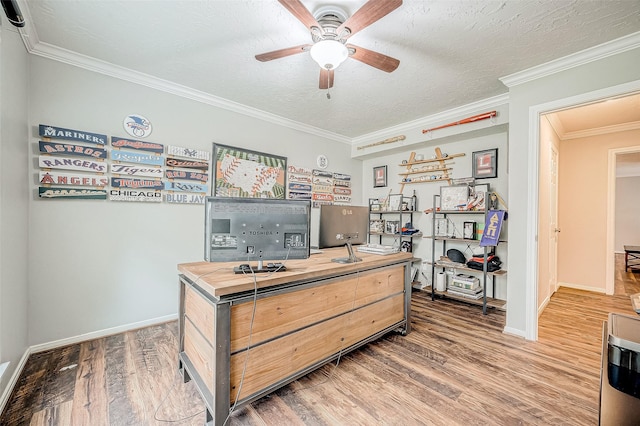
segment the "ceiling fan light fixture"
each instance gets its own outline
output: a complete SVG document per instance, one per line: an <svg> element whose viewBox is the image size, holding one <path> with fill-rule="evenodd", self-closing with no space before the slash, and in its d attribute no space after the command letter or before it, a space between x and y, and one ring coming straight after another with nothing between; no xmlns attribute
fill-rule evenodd
<svg viewBox="0 0 640 426"><path fill-rule="evenodd" d="M347 59L349 53L347 47L341 42L334 40L323 40L316 43L311 47L310 52L311 58L321 66L319 67L329 70L334 70L343 62Z"/></svg>

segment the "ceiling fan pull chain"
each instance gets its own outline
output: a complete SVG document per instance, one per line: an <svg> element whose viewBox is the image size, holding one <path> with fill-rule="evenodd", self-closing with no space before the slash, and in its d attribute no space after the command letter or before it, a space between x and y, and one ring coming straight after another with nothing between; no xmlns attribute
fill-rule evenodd
<svg viewBox="0 0 640 426"><path fill-rule="evenodd" d="M331 73L327 72L327 93L326 95L329 100L331 99L330 92L330 74Z"/></svg>

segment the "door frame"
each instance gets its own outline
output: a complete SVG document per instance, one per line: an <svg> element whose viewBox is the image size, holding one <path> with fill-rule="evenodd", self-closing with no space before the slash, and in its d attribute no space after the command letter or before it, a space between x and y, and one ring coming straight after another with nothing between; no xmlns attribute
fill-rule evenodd
<svg viewBox="0 0 640 426"><path fill-rule="evenodd" d="M538 340L538 282L538 273L539 261L538 257L539 215L539 180L540 166L539 162L540 150L540 119L542 115L556 110L574 107L608 98L620 96L640 91L640 80L605 88L532 106L529 107L528 168L528 206L526 222L527 226L527 252L530 256L532 262L527 262L526 272L525 293L526 300L525 323L525 338L529 340ZM615 266L613 252L613 239L607 227L606 255L607 289L614 284L613 270ZM609 215L607 223L609 225Z"/></svg>

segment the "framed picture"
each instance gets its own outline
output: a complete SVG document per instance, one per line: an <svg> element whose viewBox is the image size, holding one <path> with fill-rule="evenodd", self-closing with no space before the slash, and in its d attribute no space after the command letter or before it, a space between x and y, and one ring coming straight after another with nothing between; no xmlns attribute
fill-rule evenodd
<svg viewBox="0 0 640 426"><path fill-rule="evenodd" d="M399 234L400 232L400 221L396 220L386 220L385 223L385 233L390 234Z"/></svg>
<svg viewBox="0 0 640 426"><path fill-rule="evenodd" d="M378 203L374 203L370 205L370 209L372 212L376 212L381 210L381 205Z"/></svg>
<svg viewBox="0 0 640 426"><path fill-rule="evenodd" d="M473 211L484 211L486 207L488 194L489 194L489 184L477 184L470 186L468 204L467 209Z"/></svg>
<svg viewBox="0 0 640 426"><path fill-rule="evenodd" d="M497 158L498 149L498 148L481 151L472 152L472 175L474 179L497 178Z"/></svg>
<svg viewBox="0 0 640 426"><path fill-rule="evenodd" d="M445 218L437 218L436 217L434 226L435 226L434 232L434 236L439 237L444 237L448 236L448 220Z"/></svg>
<svg viewBox="0 0 640 426"><path fill-rule="evenodd" d="M391 211L400 211L403 197L402 194L390 194L389 197L389 201L388 210Z"/></svg>
<svg viewBox="0 0 640 426"><path fill-rule="evenodd" d="M441 210L448 211L454 211L467 210L469 194L469 186L465 185L460 185L458 186L443 186L440 188L441 206Z"/></svg>
<svg viewBox="0 0 640 426"><path fill-rule="evenodd" d="M212 196L229 197L264 198L271 198L284 199L286 191L286 180L287 158L280 156L216 144L213 144L213 165L214 183L211 189Z"/></svg>
<svg viewBox="0 0 640 426"><path fill-rule="evenodd" d="M385 221L380 219L371 219L370 221L369 228L369 232L372 233L384 233L385 225Z"/></svg>
<svg viewBox="0 0 640 426"><path fill-rule="evenodd" d="M387 166L385 165L376 167L373 168L374 187L386 187L387 185Z"/></svg>
<svg viewBox="0 0 640 426"><path fill-rule="evenodd" d="M463 238L465 239L469 239L474 240L476 236L476 222L463 222Z"/></svg>

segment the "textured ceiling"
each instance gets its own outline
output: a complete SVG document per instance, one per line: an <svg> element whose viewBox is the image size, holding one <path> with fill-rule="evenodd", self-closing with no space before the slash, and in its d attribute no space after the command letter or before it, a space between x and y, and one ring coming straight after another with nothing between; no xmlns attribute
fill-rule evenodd
<svg viewBox="0 0 640 426"><path fill-rule="evenodd" d="M404 1L402 6L349 39L350 43L400 59L400 67L392 73L386 73L351 59L337 69L330 99L318 87L319 68L306 53L263 63L253 58L256 54L312 42L308 30L275 0L108 1L104 0L65 1L18 0L29 22L24 31L33 43L70 54L85 55L84 61L97 60L166 80L220 98L349 138L354 138L507 92L507 88L499 81L501 77L640 31L640 1L550 0L487 1L471 0ZM312 13L322 6L337 4L350 15L364 4L363 0L302 1Z"/></svg>

